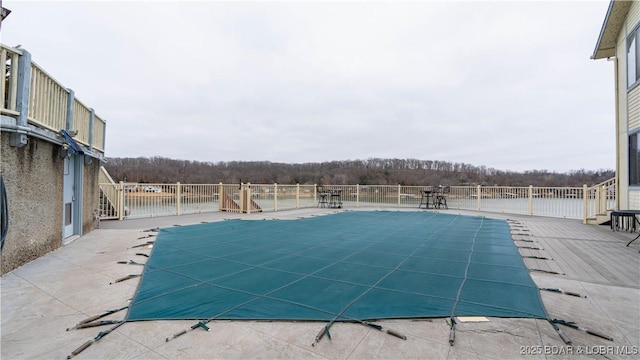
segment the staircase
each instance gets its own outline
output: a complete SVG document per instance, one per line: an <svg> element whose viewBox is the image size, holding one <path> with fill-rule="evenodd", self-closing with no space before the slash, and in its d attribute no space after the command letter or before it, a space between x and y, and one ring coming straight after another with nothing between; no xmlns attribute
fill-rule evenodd
<svg viewBox="0 0 640 360"><path fill-rule="evenodd" d="M587 193L589 201L595 200L595 213L589 213L586 218L586 223L594 225L610 225L610 214L616 206L616 181L614 177L592 187L588 188Z"/></svg>
<svg viewBox="0 0 640 360"><path fill-rule="evenodd" d="M119 219L121 214L119 214L119 195L121 195L121 190L108 173L104 167L100 167L99 179L100 197L100 210L99 208L100 219Z"/></svg>
<svg viewBox="0 0 640 360"><path fill-rule="evenodd" d="M262 208L251 198L251 189L247 186L241 185L241 189L237 193L235 189L228 187L230 186L221 187L220 192L221 196L220 207L220 211L243 213L262 212ZM233 199L234 195L239 197L239 202Z"/></svg>
<svg viewBox="0 0 640 360"><path fill-rule="evenodd" d="M100 189L99 198L100 210L99 214L101 219L117 217L117 210L111 201L107 197L102 189Z"/></svg>
<svg viewBox="0 0 640 360"><path fill-rule="evenodd" d="M596 214L595 217L587 218L587 224L596 225L605 225L609 226L611 224L610 215L610 214L612 210L608 210L605 214Z"/></svg>

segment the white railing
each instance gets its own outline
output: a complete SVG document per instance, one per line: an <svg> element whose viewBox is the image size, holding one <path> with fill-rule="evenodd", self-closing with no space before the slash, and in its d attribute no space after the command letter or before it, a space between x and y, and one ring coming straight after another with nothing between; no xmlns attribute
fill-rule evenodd
<svg viewBox="0 0 640 360"><path fill-rule="evenodd" d="M104 167L100 167L99 178L100 204L99 213L101 219L121 219L120 215L122 208L122 202L121 189L113 180Z"/></svg>
<svg viewBox="0 0 640 360"><path fill-rule="evenodd" d="M0 92L2 95L1 107L2 114L13 115L19 115L17 108L17 96L18 84L17 80L18 76L18 59L22 52L18 49L11 48L0 44L0 69L5 78L0 84Z"/></svg>
<svg viewBox="0 0 640 360"><path fill-rule="evenodd" d="M67 89L32 61L31 67L28 115L29 122L47 128L56 132L62 129L66 129L66 119L69 93Z"/></svg>
<svg viewBox="0 0 640 360"><path fill-rule="evenodd" d="M151 184L103 182L102 177L100 187L112 203L100 213L109 214L110 209L118 209L117 218L149 217L222 211L239 212L275 211L314 207L318 206L319 197L316 185L246 184ZM610 209L615 202L615 180L612 179L592 187L552 187L474 186L451 186L450 191L446 196L449 209L468 210L577 219L586 219L605 209ZM389 208L418 208L421 200L420 192L428 186L375 185L324 185L325 189L339 191L342 208L384 207ZM113 194L117 194L116 199L112 201Z"/></svg>
<svg viewBox="0 0 640 360"><path fill-rule="evenodd" d="M615 178L613 178L596 185L588 189L588 195L589 199L595 199L596 201L588 203L587 213L586 217L590 218L599 215L606 215L608 211L616 209L616 183Z"/></svg>
<svg viewBox="0 0 640 360"><path fill-rule="evenodd" d="M2 94L0 113L19 119L23 116L26 122L31 125L58 133L61 130L72 130L77 131L76 140L101 152L104 152L105 132L105 121L97 116L92 110L73 96L73 108L71 112L70 107L72 92L33 61L28 61L22 57L29 53L21 49L13 48L0 44L0 68L4 78L0 85L0 94ZM21 106L18 102L19 93L24 94L26 105L22 103L22 108L26 108L26 114L21 114ZM20 80L18 75L20 66L24 67L24 80Z"/></svg>

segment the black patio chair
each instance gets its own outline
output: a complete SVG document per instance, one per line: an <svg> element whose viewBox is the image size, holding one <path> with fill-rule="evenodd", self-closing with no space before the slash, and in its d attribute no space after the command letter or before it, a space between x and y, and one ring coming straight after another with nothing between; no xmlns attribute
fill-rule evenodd
<svg viewBox="0 0 640 360"><path fill-rule="evenodd" d="M441 188L441 191L437 193L434 206L435 208L439 208L443 207L448 210L447 197L450 192L450 186L446 186Z"/></svg>
<svg viewBox="0 0 640 360"><path fill-rule="evenodd" d="M329 200L330 192L322 186L318 186L317 190L318 194L318 202L317 207L319 207L324 208L329 206Z"/></svg>

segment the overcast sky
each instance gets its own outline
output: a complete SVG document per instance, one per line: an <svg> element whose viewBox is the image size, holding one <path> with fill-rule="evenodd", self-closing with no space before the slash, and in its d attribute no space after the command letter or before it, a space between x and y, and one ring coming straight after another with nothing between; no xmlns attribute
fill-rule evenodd
<svg viewBox="0 0 640 360"><path fill-rule="evenodd" d="M158 156L197 161L263 161L297 163L380 158L407 158L449 161L515 171L535 170L615 169L614 62L590 60L608 7L608 1L530 2L440 2L424 1L402 2L216 2L212 1L134 2L56 1L34 2L3 0L3 6L13 11L2 24L2 43L27 49L33 60L107 121L106 157Z"/></svg>

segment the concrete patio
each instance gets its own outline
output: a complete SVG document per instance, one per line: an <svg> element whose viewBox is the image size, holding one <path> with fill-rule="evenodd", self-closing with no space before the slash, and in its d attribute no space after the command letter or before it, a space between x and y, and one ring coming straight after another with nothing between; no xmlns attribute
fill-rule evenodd
<svg viewBox="0 0 640 360"><path fill-rule="evenodd" d="M629 358L640 356L640 240L625 246L636 234L610 231L608 227L583 224L575 220L449 210L445 212L505 219L511 224L514 241L518 246L541 248L519 250L525 255L552 259L524 258L533 279L540 288L557 288L587 296L579 297L541 290L541 295L550 317L578 323L582 327L600 332L613 338L609 341L569 327L558 325L572 340L572 346L566 345L546 320L489 318L489 322L461 322L457 325L455 346L449 346L449 319L385 320L377 323L406 335L407 339L402 340L361 324L336 323L331 329L332 339L324 338L315 346L311 346L324 323L302 322L212 321L209 333L198 328L168 342L164 339L193 325L195 321L150 321L126 323L75 356L79 359L245 359L260 358L350 359L393 358L421 359L518 358L572 358L576 357ZM126 306L134 294L139 278L116 282L124 276L142 273L142 267L134 264L117 264L118 260L143 262L147 259L135 253L149 253L149 249L131 247L150 241L148 229L236 218L249 219L291 219L329 213L331 209L304 209L292 211L246 214L217 213L102 222L100 228L45 256L1 277L1 359L64 359L78 347L113 325L65 331L84 319L108 310ZM121 319L126 315L124 310L101 319Z"/></svg>

